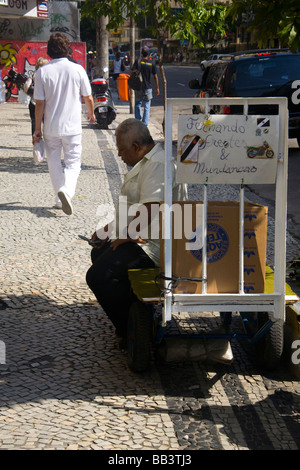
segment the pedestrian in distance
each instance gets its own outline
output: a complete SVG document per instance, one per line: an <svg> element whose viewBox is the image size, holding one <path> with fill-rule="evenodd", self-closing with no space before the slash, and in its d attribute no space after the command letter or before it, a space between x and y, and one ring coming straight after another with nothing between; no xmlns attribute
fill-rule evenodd
<svg viewBox="0 0 300 470"><path fill-rule="evenodd" d="M38 69L35 79L34 98L36 103L35 112L35 130L33 136L33 143L38 142L43 136L45 144L45 148L50 176L55 195L55 208L61 208L69 216L74 212L71 201L75 193L77 182L81 168L82 134L81 116L82 112L82 96L87 109L87 118L91 124L96 121L94 113L94 104L89 79L83 67L69 60L70 43L67 37L62 33L54 33L48 38L47 53L51 59L49 63ZM62 166L61 155L63 151L64 161L64 171ZM43 129L42 131L42 122L44 118Z"/></svg>
<svg viewBox="0 0 300 470"><path fill-rule="evenodd" d="M115 86L116 89L118 94L118 99L119 97L119 95L118 78L120 74L120 73L125 71L125 67L123 59L121 59L121 55L119 51L118 51L115 56L115 58L112 64L111 72L114 80Z"/></svg>
<svg viewBox="0 0 300 470"><path fill-rule="evenodd" d="M149 56L149 48L146 46L142 48L141 54L141 58L136 60L131 70L139 70L139 66L140 68L143 82L142 85L142 89L138 91L135 91L135 118L141 121L148 126L150 114L151 101L153 97L153 92L151 84L151 77L152 75L155 83L155 95L158 96L159 94L159 85L158 78L156 70L156 64L154 59ZM142 108L144 108L143 114L142 112Z"/></svg>
<svg viewBox="0 0 300 470"><path fill-rule="evenodd" d="M116 130L116 141L119 157L131 168L125 176L124 181L120 194L119 203L116 208L114 221L103 228L98 228L91 238L93 247L91 253L92 265L87 272L86 277L87 283L105 312L112 322L116 329L116 334L124 340L127 335L127 324L130 305L136 298L130 288L130 283L128 277L128 269L147 268L152 268L160 264L160 247L159 234L155 235L158 225L158 219L160 203L164 198L164 149L160 143L155 144L146 125L134 118L130 118L120 123ZM172 167L173 185L173 201L187 200L186 186L176 182L175 165L173 160L169 163ZM128 227L120 223L120 215L124 223L124 213L128 214ZM130 213L138 207L136 215ZM136 222L138 230L134 231Z"/></svg>
<svg viewBox="0 0 300 470"><path fill-rule="evenodd" d="M68 58L71 62L77 63L77 62L73 57L73 51L70 47L69 51Z"/></svg>
<svg viewBox="0 0 300 470"><path fill-rule="evenodd" d="M29 77L25 83L23 88L24 92L28 94L31 98L29 104L29 112L31 120L31 124L32 134L32 136L35 130L35 101L33 96L36 71L42 66L48 63L48 59L47 59L43 57L39 57L35 65L35 72L32 77Z"/></svg>

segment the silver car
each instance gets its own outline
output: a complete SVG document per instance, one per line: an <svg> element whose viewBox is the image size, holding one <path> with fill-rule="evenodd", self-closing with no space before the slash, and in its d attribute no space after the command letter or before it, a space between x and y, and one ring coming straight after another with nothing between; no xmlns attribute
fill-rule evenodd
<svg viewBox="0 0 300 470"><path fill-rule="evenodd" d="M212 54L206 59L200 62L200 68L203 70L213 61L220 59L225 59L226 57L230 57L230 55L222 54Z"/></svg>

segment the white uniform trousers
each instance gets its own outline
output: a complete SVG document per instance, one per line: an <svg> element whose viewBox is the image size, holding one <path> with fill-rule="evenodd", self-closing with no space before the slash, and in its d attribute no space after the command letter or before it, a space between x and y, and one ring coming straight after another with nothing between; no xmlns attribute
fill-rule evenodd
<svg viewBox="0 0 300 470"><path fill-rule="evenodd" d="M81 167L82 137L82 133L77 135L56 137L44 137L47 160L50 177L55 194L55 202L59 202L59 199L57 195L58 191L62 190L72 199L75 193L77 181L80 173ZM62 152L63 151L64 163L64 167L63 169L61 157Z"/></svg>

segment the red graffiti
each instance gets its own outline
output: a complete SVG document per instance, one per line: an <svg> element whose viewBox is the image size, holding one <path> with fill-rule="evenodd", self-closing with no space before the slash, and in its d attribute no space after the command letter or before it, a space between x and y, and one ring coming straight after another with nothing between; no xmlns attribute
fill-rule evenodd
<svg viewBox="0 0 300 470"><path fill-rule="evenodd" d="M47 41L10 41L0 40L0 78L3 79L7 74L12 65L16 72L28 75L29 77L34 72L36 60L40 57L44 57L50 60L50 59L47 55ZM72 42L71 46L73 53L73 59L86 69L86 44L81 42ZM18 91L16 86L12 94L11 100L17 99Z"/></svg>

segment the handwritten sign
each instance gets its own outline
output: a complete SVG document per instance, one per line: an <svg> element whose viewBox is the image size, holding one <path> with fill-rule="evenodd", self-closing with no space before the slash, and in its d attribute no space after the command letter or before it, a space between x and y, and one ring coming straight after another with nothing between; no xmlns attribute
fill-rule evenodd
<svg viewBox="0 0 300 470"><path fill-rule="evenodd" d="M275 184L278 152L279 116L233 115L200 115L179 115L178 120L177 176L177 182L219 184Z"/></svg>

